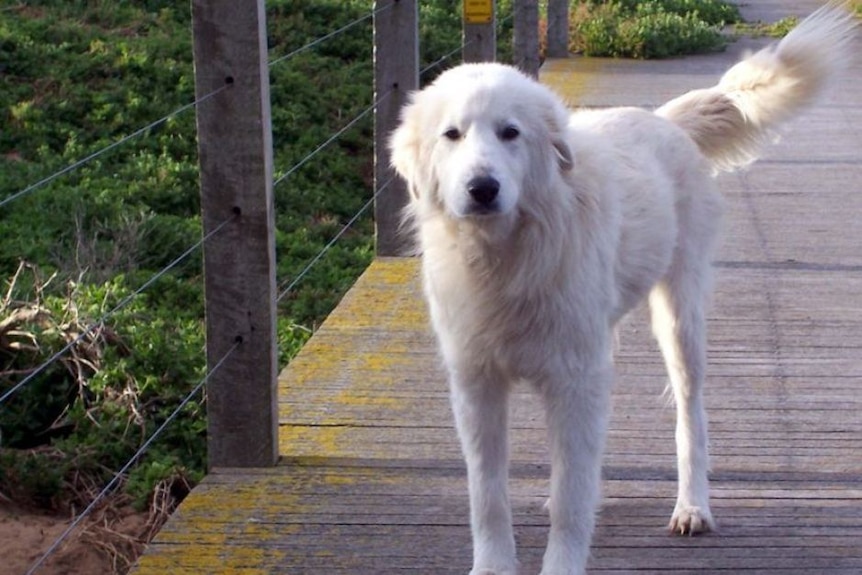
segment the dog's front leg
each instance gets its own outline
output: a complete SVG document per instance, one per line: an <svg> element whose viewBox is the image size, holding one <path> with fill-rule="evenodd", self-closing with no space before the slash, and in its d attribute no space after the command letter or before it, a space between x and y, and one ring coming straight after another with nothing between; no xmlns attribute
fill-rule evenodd
<svg viewBox="0 0 862 575"><path fill-rule="evenodd" d="M549 381L540 386L545 404L552 462L549 508L551 521L551 527L541 575L579 575L585 572L600 494L601 462L607 424L612 376L612 368L609 364L581 371L568 380Z"/></svg>
<svg viewBox="0 0 862 575"><path fill-rule="evenodd" d="M516 575L517 565L508 490L508 383L479 374L467 379L453 373L451 380L451 398L456 424L467 466L469 487L474 560L471 575Z"/></svg>

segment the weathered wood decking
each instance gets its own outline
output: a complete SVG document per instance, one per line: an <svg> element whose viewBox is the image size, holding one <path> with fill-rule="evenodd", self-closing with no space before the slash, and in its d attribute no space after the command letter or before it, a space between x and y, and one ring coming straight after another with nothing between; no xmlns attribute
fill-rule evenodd
<svg viewBox="0 0 862 575"><path fill-rule="evenodd" d="M839 269L775 269L751 259L722 265L712 326L709 406L712 426L714 512L721 523L720 533L694 539L671 537L664 530L674 497L673 411L660 396L665 376L641 318L633 319L622 332L616 405L605 468L604 496L591 572L773 571L777 573L858 572L862 569L862 482L860 400L862 317L858 304L862 272ZM281 395L283 463L273 470L217 470L199 486L156 540L136 573L466 573L470 558L466 484L443 383L420 303L413 260L377 260L283 377ZM548 522L541 506L547 494L547 468L540 411L525 389L514 401L512 489L524 573L537 573Z"/></svg>
<svg viewBox="0 0 862 575"><path fill-rule="evenodd" d="M673 409L662 395L665 374L641 310L622 326L613 416L604 469L604 497L590 565L591 573L862 573L862 224L862 67L857 64L826 103L795 123L766 159L745 173L721 178L727 201L725 242L717 263L716 293L710 317L708 404L711 428L713 509L721 531L694 539L668 536L664 528L674 503ZM417 262L409 259L377 259L280 379L281 465L269 470L216 469L193 492L155 540L135 571L136 575L175 574L465 574L470 567L466 481L449 410L445 380L436 357L417 280ZM566 78L571 99L587 105L656 104L686 89L710 84L736 55L730 54L656 63L562 61L547 63L543 78L551 84ZM514 394L512 422L512 496L523 574L538 573L548 522L542 505L547 494L548 469L542 417L537 403L525 387Z"/></svg>

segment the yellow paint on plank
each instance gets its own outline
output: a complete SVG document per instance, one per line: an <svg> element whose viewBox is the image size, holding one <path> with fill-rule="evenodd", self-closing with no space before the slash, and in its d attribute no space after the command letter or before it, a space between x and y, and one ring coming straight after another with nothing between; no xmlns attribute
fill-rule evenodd
<svg viewBox="0 0 862 575"><path fill-rule="evenodd" d="M372 335L361 337L357 330L374 330L384 337L393 331L412 330L422 334L428 334L428 322L426 308L419 294L417 276L419 263L411 258L377 260L373 263L338 307L280 376L280 382L294 386L332 378L342 373L346 365L356 369L364 369L376 372L396 367L400 356L409 351L406 344L387 338L385 342L377 342ZM362 364L354 367L349 362L362 357Z"/></svg>
<svg viewBox="0 0 862 575"><path fill-rule="evenodd" d="M291 513L298 513L306 511L307 507L293 489L303 479L290 475L277 475L275 476L263 476L239 485L231 484L210 484L195 491L195 497L190 497L183 503L182 512L189 515L203 516L240 511L248 512L251 526L254 518L254 510L274 505Z"/></svg>
<svg viewBox="0 0 862 575"><path fill-rule="evenodd" d="M387 391L402 382L402 372L414 363L410 346L403 336L392 337L393 333L414 332L419 334L406 340L429 338L427 313L419 285L419 261L413 258L383 258L373 262L337 308L279 377L280 419L284 424L280 428L280 454L287 456L313 451L325 457L355 454L355 446L350 440L350 431L341 425L344 421L344 413L356 414L357 409L367 408L369 418L378 417L381 410L396 410L404 403ZM306 421L311 418L317 426L291 425L292 421ZM303 446L299 453L290 446Z"/></svg>
<svg viewBox="0 0 862 575"><path fill-rule="evenodd" d="M236 521L242 514L231 506L241 499L235 494L227 494L222 489L215 499L211 492L197 490L182 503L182 515L190 515L197 508L210 512L194 519L194 530L164 530L158 537L150 552L142 557L133 573L137 575L197 573L217 573L225 575L260 575L272 572L268 566L277 564L286 557L284 552L266 545L266 541L276 541L295 531L299 526L279 525L277 531L252 520ZM181 558L174 555L174 549L182 549ZM253 542L251 543L238 543L238 539ZM225 513L211 513L221 510Z"/></svg>
<svg viewBox="0 0 862 575"><path fill-rule="evenodd" d="M562 97L569 107L576 107L587 92L594 88L604 66L603 59L583 57L573 57L564 59L549 59L544 62L540 71L540 81L551 88Z"/></svg>
<svg viewBox="0 0 862 575"><path fill-rule="evenodd" d="M424 301L419 296L418 289L415 296L411 291L406 294L392 290L388 292L376 293L367 293L356 296L344 302L344 307L328 318L326 328L334 330L346 330L355 331L365 329L385 329L398 331L427 330L428 317Z"/></svg>
<svg viewBox="0 0 862 575"><path fill-rule="evenodd" d="M184 545L181 553L173 554L155 553L144 556L132 573L136 575L178 575L187 574L192 575L209 574L230 575L267 575L272 573L272 568L282 562L286 556L284 552L269 548L235 545L220 546L200 545Z"/></svg>
<svg viewBox="0 0 862 575"><path fill-rule="evenodd" d="M280 381L279 396L282 400L279 410L280 421L287 422L298 418L307 419L308 414L314 414L316 420L325 425L337 423L339 414L352 408L362 407L395 409L402 403L387 391L398 385L402 380L401 371L412 363L405 346L387 346L386 352L346 352L345 347L327 346L310 350L314 355L296 362ZM334 414L335 419L318 416L321 412ZM309 398L313 398L314 403L308 402Z"/></svg>
<svg viewBox="0 0 862 575"><path fill-rule="evenodd" d="M394 408L400 404L399 400L391 396L379 395L375 396L369 395L358 395L351 390L343 390L333 400L336 405L371 407L379 407Z"/></svg>
<svg viewBox="0 0 862 575"><path fill-rule="evenodd" d="M376 258L368 268L368 273L375 283L381 285L393 285L400 286L416 280L419 276L420 262L419 258L406 257L390 257L388 258Z"/></svg>
<svg viewBox="0 0 862 575"><path fill-rule="evenodd" d="M368 328L385 328L389 330L427 330L428 318L425 304L421 297L419 274L419 261L415 258L386 258L375 260L358 281L356 286L364 288L351 290L325 324L326 329L343 330L352 330Z"/></svg>
<svg viewBox="0 0 862 575"><path fill-rule="evenodd" d="M297 356L288 370L282 373L281 381L299 386L309 382L318 382L332 380L345 373L362 372L370 372L374 375L412 364L408 355L410 350L407 344L396 342L385 342L385 348L360 349L358 345L351 345L349 336L326 341L309 342L306 347L311 346L302 357Z"/></svg>
<svg viewBox="0 0 862 575"><path fill-rule="evenodd" d="M279 454L289 456L294 453L297 445L303 446L303 452L314 453L324 457L340 457L354 455L353 443L350 439L351 428L347 426L319 426L297 425L288 425L279 427Z"/></svg>

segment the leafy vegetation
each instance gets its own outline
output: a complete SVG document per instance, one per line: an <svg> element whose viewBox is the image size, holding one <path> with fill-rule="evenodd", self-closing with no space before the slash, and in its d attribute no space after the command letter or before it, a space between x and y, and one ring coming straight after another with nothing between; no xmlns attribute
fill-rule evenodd
<svg viewBox="0 0 862 575"><path fill-rule="evenodd" d="M197 317L169 317L147 296L135 298L113 315L109 324L93 326L93 321L131 296L122 275L102 284L67 282L64 293L47 293L47 281L38 277L38 269L21 266L11 281L10 294L29 280L39 297L26 303L9 297L1 303L0 348L5 376L29 373L60 349L71 344L71 349L16 394L0 411L4 449L0 451L0 482L4 492L19 501L30 501L51 506L73 503L78 496L88 497L90 484L103 485L168 416L187 393L187 383L201 378L203 337ZM205 453L202 445L205 423L200 403L192 403L170 424L143 464L132 470L129 482L139 488L133 493L144 506L155 485L177 473L195 482L203 474ZM154 466L166 472L157 476L149 476Z"/></svg>
<svg viewBox="0 0 862 575"><path fill-rule="evenodd" d="M799 23L799 19L794 16L789 16L772 23L754 22L737 23L734 27L734 34L757 37L762 36L774 38L782 38Z"/></svg>
<svg viewBox="0 0 862 575"><path fill-rule="evenodd" d="M607 2L595 0L573 1L570 43L570 50L590 56L606 56L640 58L660 58L721 50L726 46L727 38L720 32L723 25L740 21L741 17L736 6L720 0L618 0Z"/></svg>
<svg viewBox="0 0 862 575"><path fill-rule="evenodd" d="M81 505L138 449L204 376L203 299L199 250L173 267L140 294L134 292L201 238L194 111L174 112L195 98L188 8L166 0L121 1L31 0L0 9L0 201L163 117L165 121L0 208L0 278L0 395L29 375L33 380L0 406L0 495L47 506ZM372 0L271 0L268 4L270 67L276 178L372 104L370 21L287 60L279 57L369 13ZM285 287L371 197L371 124L369 116L276 187L278 280ZM610 54L650 57L721 47L713 37L714 27L735 17L720 2L657 2L577 3L574 48L593 54L603 42ZM299 349L372 258L372 222L366 213L280 303L279 350L283 364ZM125 490L142 506L167 485L185 485L175 491L178 498L205 472L204 397L196 396L126 478ZM434 0L421 3L421 60L424 68L457 49L460 42L460 0ZM501 18L501 59L508 58L511 19ZM66 345L71 347L62 359L37 374L34 370ZM424 82L457 60L457 56L426 71ZM511 0L497 2L501 16L510 13ZM688 9L694 3L699 9L697 20Z"/></svg>

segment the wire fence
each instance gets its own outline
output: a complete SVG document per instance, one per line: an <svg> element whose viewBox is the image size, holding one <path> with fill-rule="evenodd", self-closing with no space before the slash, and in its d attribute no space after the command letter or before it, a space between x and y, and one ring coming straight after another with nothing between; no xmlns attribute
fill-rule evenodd
<svg viewBox="0 0 862 575"><path fill-rule="evenodd" d="M44 362L35 368L19 382L4 393L0 398L0 406L49 367L96 330L99 326L103 326L112 316L128 305L163 276L179 265L195 252L202 247L204 243L217 234L235 218L235 213L213 229L166 266L153 275L137 289L123 299L97 320L93 322L79 334Z"/></svg>
<svg viewBox="0 0 862 575"><path fill-rule="evenodd" d="M337 242L373 204L379 195L388 188L390 184L394 181L394 177L388 180L379 187L372 196L341 228L331 239L304 267L292 280L282 282L278 290L277 301L281 301L286 296L299 284L315 265Z"/></svg>
<svg viewBox="0 0 862 575"><path fill-rule="evenodd" d="M71 349L99 326L104 324L108 319L132 301L160 278L175 268L201 247L213 236L224 228L233 218L233 216L218 225L174 260L152 276L137 289L57 352L0 396L0 406ZM45 177L0 201L1 208L82 167L88 163L133 140L144 135L182 113L206 102L230 87L234 83L227 81L224 85L208 93L131 133L118 139L73 163ZM371 113L379 102L389 94L387 92L376 102L366 108L327 139L275 179L274 186L291 176ZM323 43L369 20L376 14L390 7L386 5L358 18L330 33L315 39L283 56L270 60L269 66L284 62ZM351 225L367 208L367 202L350 220ZM313 261L318 261L321 254Z"/></svg>
<svg viewBox="0 0 862 575"><path fill-rule="evenodd" d="M391 92L386 92L372 104L366 108L314 149L275 179L273 185L277 186L304 166L317 155L328 147L360 122L364 118L371 114L380 102L391 94Z"/></svg>
<svg viewBox="0 0 862 575"><path fill-rule="evenodd" d="M385 4L339 28L329 33L315 39L298 48L293 50L282 56L270 60L269 65L271 67L292 58L317 46L371 19L376 15L392 8L392 4Z"/></svg>
<svg viewBox="0 0 862 575"><path fill-rule="evenodd" d="M225 364L243 343L238 338L230 348L192 388L166 419L147 439L94 498L71 522L67 528L28 569L27 575L36 573L45 562L108 495L119 486L125 475L176 419L178 415L204 388L212 375ZM160 270L154 273L136 289L96 320L45 361L31 370L20 380L0 395L0 408L47 369L87 337L109 321L113 315L125 307L204 246L211 238L220 233L237 218L237 214L232 214ZM227 81L224 85L186 104L132 132L0 200L0 208L12 207L14 202L43 188L98 158L136 139L144 138L156 128L181 114L209 102L230 88L233 84ZM364 216L375 201L393 182L393 178L380 185L354 214L343 224L339 230L304 266L297 276L279 283L276 297L279 302L293 291L309 272L360 218ZM278 185L294 174L372 113L376 106L390 94L384 93L301 159L274 178L273 185ZM371 20L376 14L392 6L386 4L306 44L268 62L270 67L284 63ZM459 45L422 69L421 74L442 66L453 59L464 47Z"/></svg>
<svg viewBox="0 0 862 575"><path fill-rule="evenodd" d="M200 105L229 88L232 84L227 81L224 85L178 108L166 115L136 130L131 133L53 173L0 200L0 208L26 196L33 192L78 169L113 150L127 143L148 133L179 115Z"/></svg>

